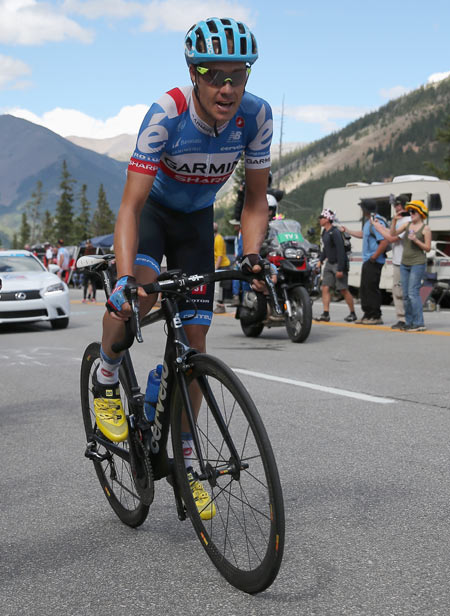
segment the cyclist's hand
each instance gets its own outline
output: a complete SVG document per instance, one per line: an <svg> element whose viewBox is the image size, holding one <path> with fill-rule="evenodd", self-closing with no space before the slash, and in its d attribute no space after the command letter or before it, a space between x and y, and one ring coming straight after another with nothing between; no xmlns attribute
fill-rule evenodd
<svg viewBox="0 0 450 616"><path fill-rule="evenodd" d="M106 303L106 307L114 319L122 321L127 320L131 314L131 307L127 299L125 291L127 289L132 290L137 289L140 296L146 296L145 291L140 287L138 285L135 278L131 276L124 276L117 280L116 284L111 294Z"/></svg>
<svg viewBox="0 0 450 616"><path fill-rule="evenodd" d="M258 274L261 272L266 262L262 259L260 255L255 253L251 253L243 256L241 264L241 269L244 273L249 274L253 273ZM266 286L264 281L260 279L252 279L252 289L258 292L267 292ZM273 283L275 284L277 280L276 272L274 273L271 265L271 278Z"/></svg>

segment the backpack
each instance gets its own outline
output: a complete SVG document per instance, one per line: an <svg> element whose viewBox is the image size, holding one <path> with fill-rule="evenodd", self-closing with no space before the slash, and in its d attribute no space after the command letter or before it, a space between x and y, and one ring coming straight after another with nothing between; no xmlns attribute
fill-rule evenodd
<svg viewBox="0 0 450 616"><path fill-rule="evenodd" d="M346 254L351 253L352 249L351 242L351 237L348 233L341 231L338 225L332 225L338 230L341 235L343 241L344 247L344 249Z"/></svg>

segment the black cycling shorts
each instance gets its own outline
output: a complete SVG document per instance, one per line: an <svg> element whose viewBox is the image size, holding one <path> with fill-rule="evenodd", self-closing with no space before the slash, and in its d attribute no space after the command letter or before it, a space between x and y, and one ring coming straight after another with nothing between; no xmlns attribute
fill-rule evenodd
<svg viewBox="0 0 450 616"><path fill-rule="evenodd" d="M140 221L138 249L135 264L147 266L159 274L163 256L166 255L167 269L180 269L188 275L209 273L214 272L214 257L213 206L189 213L182 212L165 207L155 201L148 199L143 208ZM194 289L186 296L192 300L187 299L179 302L180 316L185 320L185 324L196 324L210 325L212 316L214 293L214 284L200 286Z"/></svg>

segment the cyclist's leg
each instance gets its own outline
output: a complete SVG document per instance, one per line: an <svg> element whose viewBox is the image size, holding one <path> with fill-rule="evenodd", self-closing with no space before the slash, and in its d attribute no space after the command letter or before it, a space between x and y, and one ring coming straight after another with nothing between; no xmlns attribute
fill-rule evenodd
<svg viewBox="0 0 450 616"><path fill-rule="evenodd" d="M94 407L98 426L106 436L112 440L124 440L127 436L127 424L119 390L118 374L123 354L112 351L113 343L124 339L125 327L124 323L115 319L106 311L103 318L103 332L99 367L93 379L94 383ZM140 223L138 251L136 256L134 273L138 283L144 284L153 282L160 272L160 265L164 251L164 235L163 220L153 206L147 202L143 209ZM156 295L140 300L141 314L145 314L149 311L156 300Z"/></svg>

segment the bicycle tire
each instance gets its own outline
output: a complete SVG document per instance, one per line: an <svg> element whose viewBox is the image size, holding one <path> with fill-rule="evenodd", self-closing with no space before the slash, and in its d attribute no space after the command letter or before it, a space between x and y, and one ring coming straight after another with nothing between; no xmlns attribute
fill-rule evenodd
<svg viewBox="0 0 450 616"><path fill-rule="evenodd" d="M134 466L123 458L110 452L109 459L101 461L93 459L94 468L105 495L110 505L121 521L131 527L138 527L144 522L148 514L150 504L153 499L154 488L152 468L146 455L139 456L139 463L143 465L142 473L146 478L147 497L144 503L141 495L133 478ZM99 363L100 357L100 343L94 342L87 347L82 360L80 381L82 414L86 434L87 442L92 441L92 435L97 434L102 436L96 425L93 407L92 382L92 375ZM129 430L128 439L119 444L126 452L130 452L131 439L135 439L134 444L137 449L141 446L134 431ZM121 386L121 398L127 412L128 396L123 387L124 377L122 366L119 372L119 379ZM108 452L100 444L97 450L100 455ZM146 451L142 446L142 452Z"/></svg>
<svg viewBox="0 0 450 616"><path fill-rule="evenodd" d="M286 312L285 320L287 333L292 342L299 343L304 342L308 337L310 333L312 324L312 305L310 296L304 287L298 286L289 291L289 298L291 301L293 315L290 319Z"/></svg>
<svg viewBox="0 0 450 616"><path fill-rule="evenodd" d="M245 387L231 369L218 359L205 354L197 354L189 360L192 367L186 377L187 383L207 381L211 393L203 391L202 403L197 420L197 425L203 458L212 470L224 470L231 456L211 411L214 397L219 406L242 462L249 463L249 468L241 471L238 478L227 475L218 475L216 482L203 481L204 487L208 489L216 508L216 515L210 520L202 520L193 499L187 478L181 440L181 423L183 404L179 387L175 389L171 404L172 443L178 483L185 506L202 546L220 573L235 587L245 592L253 594L263 591L270 586L277 576L283 556L285 523L282 491L273 451L261 418ZM198 462L194 458L193 467L198 469Z"/></svg>

